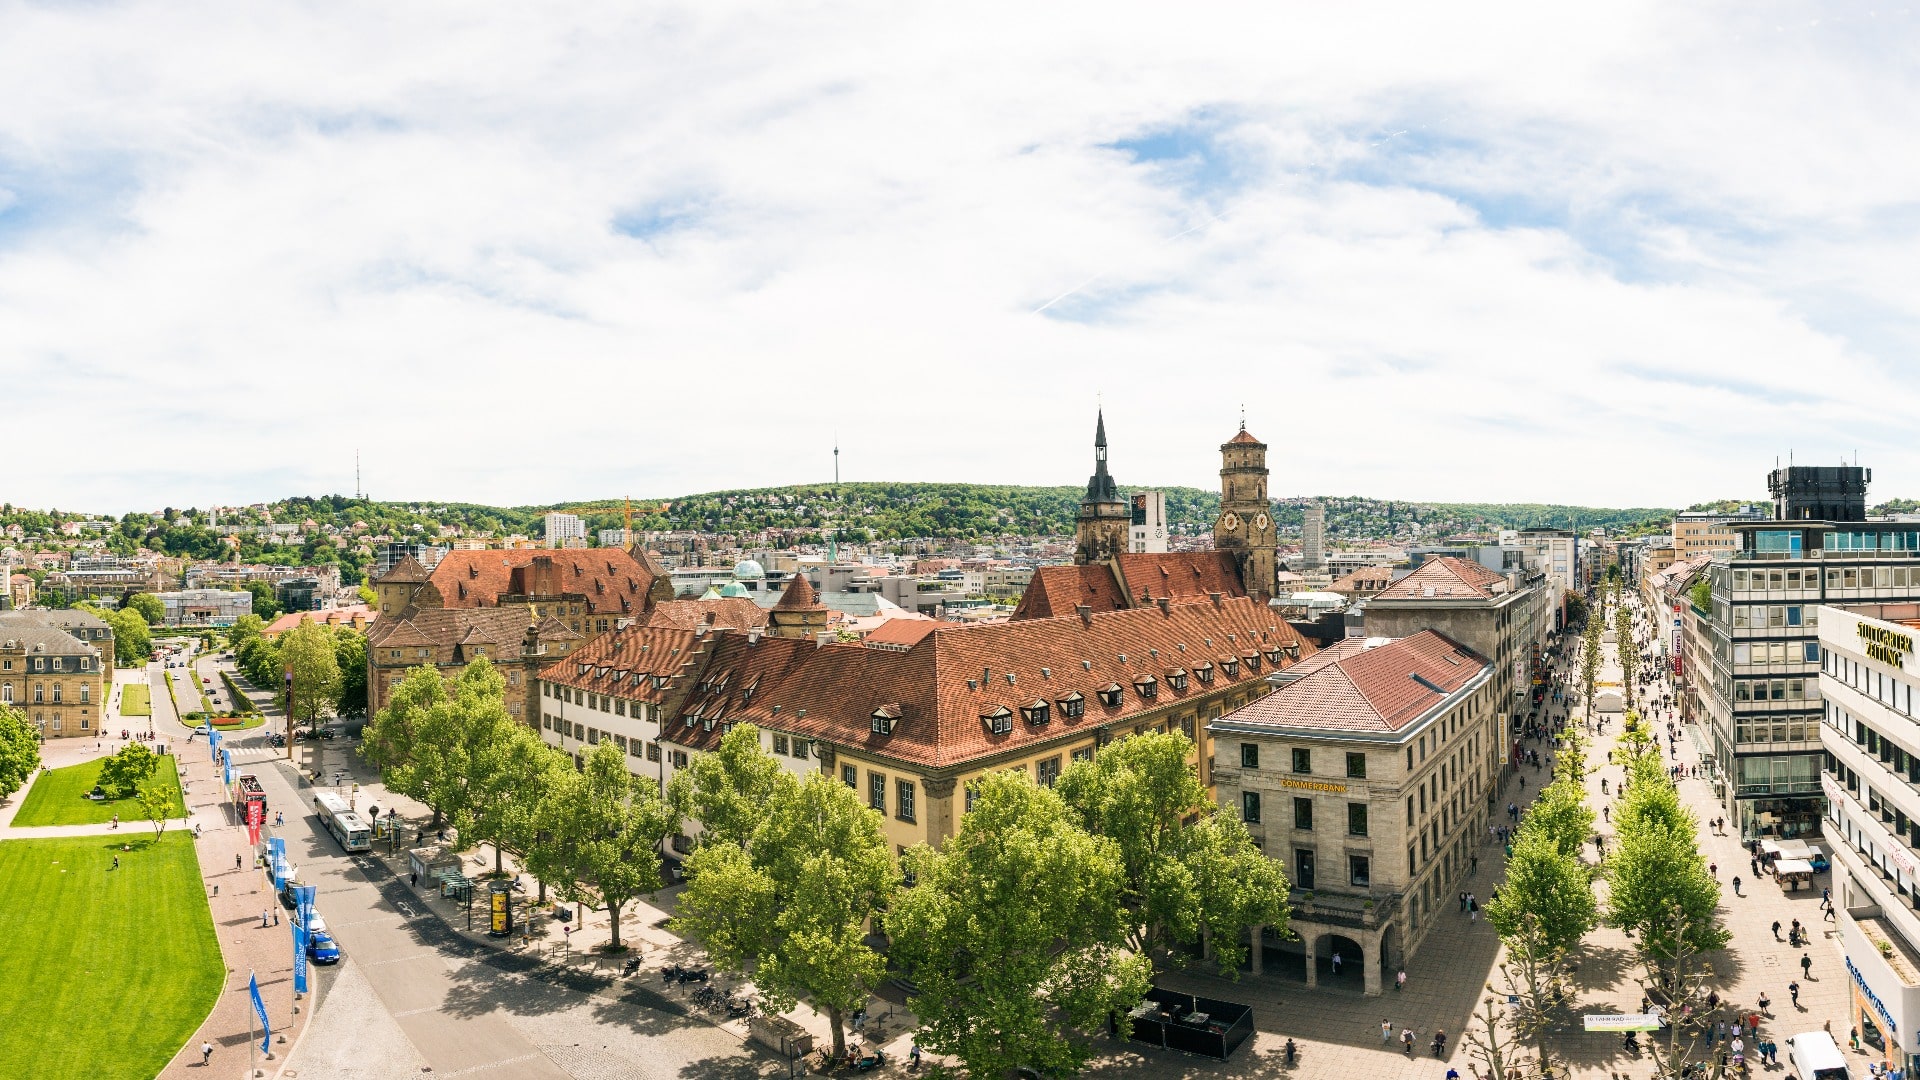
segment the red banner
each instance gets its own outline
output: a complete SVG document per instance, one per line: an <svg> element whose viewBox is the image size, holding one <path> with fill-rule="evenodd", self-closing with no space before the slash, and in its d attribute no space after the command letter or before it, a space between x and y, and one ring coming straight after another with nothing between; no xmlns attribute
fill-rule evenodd
<svg viewBox="0 0 1920 1080"><path fill-rule="evenodd" d="M260 833L264 820L264 803L257 800L251 800L246 805L246 820L250 845L258 845L260 838Z"/></svg>

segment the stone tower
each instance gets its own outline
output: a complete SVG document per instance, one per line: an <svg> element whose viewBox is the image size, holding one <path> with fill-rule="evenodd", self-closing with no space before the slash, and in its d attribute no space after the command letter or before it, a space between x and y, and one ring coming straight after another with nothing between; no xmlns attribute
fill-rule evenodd
<svg viewBox="0 0 1920 1080"><path fill-rule="evenodd" d="M1119 495L1115 484L1108 471L1104 417L1102 411L1097 420L1095 448L1096 468L1090 479L1076 519L1076 563L1082 565L1103 563L1128 550L1132 508Z"/></svg>
<svg viewBox="0 0 1920 1080"><path fill-rule="evenodd" d="M1267 447L1243 427L1232 439L1221 445L1221 513L1214 526L1215 549L1233 554L1248 594L1262 605L1272 598L1277 582L1277 535L1267 495L1268 471L1265 460Z"/></svg>
<svg viewBox="0 0 1920 1080"><path fill-rule="evenodd" d="M769 613L770 632L773 636L800 639L810 638L827 629L829 610L819 602L810 580L804 570L795 570L781 597Z"/></svg>

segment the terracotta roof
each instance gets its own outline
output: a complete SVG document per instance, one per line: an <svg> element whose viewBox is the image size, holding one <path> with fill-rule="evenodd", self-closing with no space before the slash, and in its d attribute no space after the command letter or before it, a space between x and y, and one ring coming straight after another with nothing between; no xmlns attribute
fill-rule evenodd
<svg viewBox="0 0 1920 1080"><path fill-rule="evenodd" d="M1389 586L1392 581L1392 569L1388 567L1363 567L1353 571L1331 583L1326 591L1341 593L1354 593L1362 591L1378 591Z"/></svg>
<svg viewBox="0 0 1920 1080"><path fill-rule="evenodd" d="M1085 622L1074 616L968 626L940 624L917 643L903 650L746 635L737 631L712 631L700 639L697 665L684 671L688 696L667 719L664 738L697 748L718 737L727 724L742 721L931 768L955 768L977 759L1042 743L1085 737L1088 730L1260 680L1277 664L1290 664L1289 646L1308 657L1314 646L1247 598L1228 598L1220 604L1184 604L1102 613ZM671 650L659 636L686 632L636 626L595 641L573 660L597 654L609 638L626 642L629 656L642 644ZM890 735L872 731L872 713L881 708L898 709L898 721ZM1030 723L1019 711L1037 698L1054 704L1045 723ZM995 735L982 718L1004 707L1012 716L1011 732ZM1058 701L1076 698L1085 706L1082 718L1063 717ZM581 678L576 661L547 667L567 681ZM1121 700L1108 707L1096 692L1118 685ZM1176 690L1174 675L1186 671L1185 688ZM684 655L692 636L676 639ZM1205 667L1212 681L1203 683L1196 672ZM701 719L688 729L685 719L697 712Z"/></svg>
<svg viewBox="0 0 1920 1080"><path fill-rule="evenodd" d="M744 597L724 597L712 599L672 600L658 603L645 620L645 625L669 627L690 630L705 624L709 616L713 616L713 625L726 628L743 629L768 626L768 615L752 599Z"/></svg>
<svg viewBox="0 0 1920 1080"><path fill-rule="evenodd" d="M598 637L575 652L540 669L540 680L631 700L662 704L675 689L670 682L695 660L697 649L705 639L688 628L632 626Z"/></svg>
<svg viewBox="0 0 1920 1080"><path fill-rule="evenodd" d="M263 628L262 633L270 637L290 630L304 622L315 622L324 626L364 625L373 619L375 613L363 604L350 607L317 612L313 611L290 612L279 616Z"/></svg>
<svg viewBox="0 0 1920 1080"><path fill-rule="evenodd" d="M429 573L422 563L409 554L396 562L387 572L376 580L376 584L422 584L429 580Z"/></svg>
<svg viewBox="0 0 1920 1080"><path fill-rule="evenodd" d="M820 611L827 609L817 601L817 595L809 578L805 572L796 572L791 575L779 600L774 606L774 610L783 611Z"/></svg>
<svg viewBox="0 0 1920 1080"><path fill-rule="evenodd" d="M1329 650L1337 655L1306 666L1307 673L1272 694L1233 712L1216 723L1348 731L1397 732L1491 669L1488 660L1434 630L1386 642L1343 642Z"/></svg>
<svg viewBox="0 0 1920 1080"><path fill-rule="evenodd" d="M502 595L583 595L589 614L631 615L643 611L655 577L622 548L577 549L460 550L448 552L427 578L439 593L446 608L472 608L498 606Z"/></svg>
<svg viewBox="0 0 1920 1080"><path fill-rule="evenodd" d="M531 609L523 605L500 607L460 609L410 606L393 617L376 619L367 632L369 649L405 646L445 646L482 643L498 649L503 656L510 647L516 656L529 624ZM579 640L582 636L551 616L545 616L536 624L538 636L543 643L565 640Z"/></svg>
<svg viewBox="0 0 1920 1080"><path fill-rule="evenodd" d="M1243 426L1235 436L1224 445L1230 446L1237 445L1247 445L1261 447L1266 445L1247 431Z"/></svg>
<svg viewBox="0 0 1920 1080"><path fill-rule="evenodd" d="M1450 556L1426 560L1412 572L1394 583L1391 587L1377 594L1376 599L1404 599L1489 598L1504 590L1505 576L1479 564ZM1435 590L1430 597L1425 591L1429 588Z"/></svg>
<svg viewBox="0 0 1920 1080"><path fill-rule="evenodd" d="M1127 593L1138 605L1140 597L1204 599L1213 591L1228 596L1246 596L1247 592L1240 578L1238 567L1231 553L1218 551L1188 551L1161 553L1126 553L1115 556Z"/></svg>
<svg viewBox="0 0 1920 1080"><path fill-rule="evenodd" d="M1075 615L1076 605L1087 605L1097 612L1120 610L1128 606L1110 569L1104 565L1068 565L1037 568L1012 616L1013 621Z"/></svg>
<svg viewBox="0 0 1920 1080"><path fill-rule="evenodd" d="M932 619L899 617L887 620L866 634L862 639L862 644L875 647L910 648L942 626L941 622Z"/></svg>

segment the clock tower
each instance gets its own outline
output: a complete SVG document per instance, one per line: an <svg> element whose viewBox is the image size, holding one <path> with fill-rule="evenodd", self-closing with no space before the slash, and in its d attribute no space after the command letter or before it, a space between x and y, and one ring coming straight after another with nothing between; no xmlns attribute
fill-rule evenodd
<svg viewBox="0 0 1920 1080"><path fill-rule="evenodd" d="M1115 484L1108 471L1106 439L1103 412L1098 415L1095 446L1096 469L1089 481L1076 521L1076 564L1083 565L1106 563L1115 556L1128 550L1132 508L1119 495Z"/></svg>
<svg viewBox="0 0 1920 1080"><path fill-rule="evenodd" d="M1248 594L1263 606L1273 597L1277 583L1277 533L1267 492L1268 471L1265 461L1267 446L1249 433L1243 425L1236 435L1220 447L1222 453L1221 484L1221 513L1214 526L1214 548L1233 555Z"/></svg>

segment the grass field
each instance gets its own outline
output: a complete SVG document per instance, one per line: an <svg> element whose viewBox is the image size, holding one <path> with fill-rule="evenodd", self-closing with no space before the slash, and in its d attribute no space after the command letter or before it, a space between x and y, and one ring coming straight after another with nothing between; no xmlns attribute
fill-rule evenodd
<svg viewBox="0 0 1920 1080"><path fill-rule="evenodd" d="M224 970L191 838L180 831L155 844L150 836L130 836L134 851L120 852L121 838L91 837L0 841L0 972L0 1059L7 1075L48 1080L115 1078L142 1080L156 1075L203 1021L223 986ZM116 853L122 861L119 870L110 869Z"/></svg>
<svg viewBox="0 0 1920 1080"><path fill-rule="evenodd" d="M150 828L136 800L132 798L97 802L85 799L84 795L96 785L104 758L42 773L35 781L12 824L17 827L107 823L116 813L120 816L123 828ZM169 817L182 818L186 816L178 781L177 763L173 755L159 757L157 776L169 785L175 808Z"/></svg>
<svg viewBox="0 0 1920 1080"><path fill-rule="evenodd" d="M152 712L149 687L144 684L131 683L124 686L121 693L121 715L129 717L136 716L150 716Z"/></svg>

